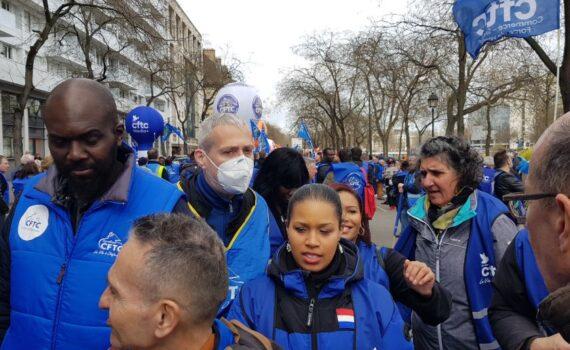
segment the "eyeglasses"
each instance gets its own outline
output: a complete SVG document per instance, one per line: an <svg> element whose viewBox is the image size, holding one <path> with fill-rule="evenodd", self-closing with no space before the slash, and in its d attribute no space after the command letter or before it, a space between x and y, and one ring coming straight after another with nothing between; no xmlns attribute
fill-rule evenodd
<svg viewBox="0 0 570 350"><path fill-rule="evenodd" d="M517 224L522 225L526 224L526 216L528 208L530 201L556 197L559 194L555 193L540 193L530 194L518 193L514 193L503 196L503 201L507 202L509 209L511 213L515 219Z"/></svg>

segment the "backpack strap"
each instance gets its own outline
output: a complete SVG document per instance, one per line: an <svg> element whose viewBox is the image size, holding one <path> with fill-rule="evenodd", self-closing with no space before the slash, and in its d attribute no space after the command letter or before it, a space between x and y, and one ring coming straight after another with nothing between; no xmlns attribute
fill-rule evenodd
<svg viewBox="0 0 570 350"><path fill-rule="evenodd" d="M385 247L380 247L376 249L376 254L378 262L378 263L383 270L385 270L385 263L384 259L387 251Z"/></svg>
<svg viewBox="0 0 570 350"><path fill-rule="evenodd" d="M280 349L280 347L260 333L249 328L237 320L228 321L227 319L221 317L221 321L232 331L235 340L235 344L227 348L230 349L254 349L275 350Z"/></svg>

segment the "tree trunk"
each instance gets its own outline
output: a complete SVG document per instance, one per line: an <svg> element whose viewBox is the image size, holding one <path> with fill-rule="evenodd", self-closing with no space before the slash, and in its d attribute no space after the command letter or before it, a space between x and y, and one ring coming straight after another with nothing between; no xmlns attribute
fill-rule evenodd
<svg viewBox="0 0 570 350"><path fill-rule="evenodd" d="M406 153L408 157L409 157L411 149L411 143L409 129L409 118L407 114L407 112L404 118L404 128L406 143Z"/></svg>
<svg viewBox="0 0 570 350"><path fill-rule="evenodd" d="M459 82L458 86L457 103L457 112L456 116L457 126L457 136L463 137L465 132L464 119L464 108L466 100L467 91L466 72L467 54L464 40L464 36L462 33L458 38L459 43L458 47L459 55L459 74L458 78Z"/></svg>
<svg viewBox="0 0 570 350"><path fill-rule="evenodd" d="M454 134L455 126L455 120L456 122L454 111L454 107L456 99L454 93L452 93L447 99L447 107L446 111L447 115L446 136L450 136Z"/></svg>
<svg viewBox="0 0 570 350"><path fill-rule="evenodd" d="M521 130L521 134L522 148L525 148L526 128L526 92L525 94L522 103L522 111Z"/></svg>
<svg viewBox="0 0 570 350"><path fill-rule="evenodd" d="M486 156L490 156L490 152L492 135L492 129L490 113L491 111L491 106L488 104L486 107L486 129L487 127L486 133L485 154Z"/></svg>
<svg viewBox="0 0 570 350"><path fill-rule="evenodd" d="M399 144L398 159L401 159L402 153L402 143L404 128L404 119L406 118L403 118L402 121L402 123L400 131L399 140Z"/></svg>

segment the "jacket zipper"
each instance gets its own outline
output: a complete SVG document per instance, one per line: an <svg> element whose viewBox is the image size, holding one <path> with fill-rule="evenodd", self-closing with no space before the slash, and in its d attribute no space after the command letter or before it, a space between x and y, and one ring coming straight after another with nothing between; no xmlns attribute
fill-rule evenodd
<svg viewBox="0 0 570 350"><path fill-rule="evenodd" d="M432 230L432 232L437 241L436 260L436 280L439 284L440 280L440 268L441 248L443 240L444 239L447 232L447 228L446 231L445 229L438 240L438 238ZM440 323L437 327L438 342L439 348L441 350L443 350L443 345L442 332L441 325Z"/></svg>
<svg viewBox="0 0 570 350"><path fill-rule="evenodd" d="M416 217L412 217L427 226L435 239L437 243L436 256L436 270L435 272L436 276L436 280L439 284L440 280L440 260L441 246L446 234L449 229L444 230L439 239L432 227L424 221ZM440 350L444 350L443 345L442 333L441 324L436 327L437 330L438 346Z"/></svg>
<svg viewBox="0 0 570 350"><path fill-rule="evenodd" d="M314 318L314 311L316 303L316 297L315 299L314 297L310 299L308 310L307 321L307 327L309 327L311 331L311 340L312 348L313 350L317 350L318 348L317 336L314 330L313 324Z"/></svg>
<svg viewBox="0 0 570 350"><path fill-rule="evenodd" d="M52 331L52 336L51 349L56 350L56 340L57 330L59 321L61 306L61 297L64 286L64 281L67 270L68 270L72 255L77 242L78 237L83 219L88 213L92 211L93 206L84 213L81 220L77 226L74 235L71 248L69 252L66 252L67 254L64 262L61 266L56 281L59 286L57 297L56 308L53 326Z"/></svg>

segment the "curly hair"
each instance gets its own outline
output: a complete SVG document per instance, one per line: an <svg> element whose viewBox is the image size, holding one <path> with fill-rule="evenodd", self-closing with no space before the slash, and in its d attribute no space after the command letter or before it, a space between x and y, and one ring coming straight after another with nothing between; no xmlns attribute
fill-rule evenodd
<svg viewBox="0 0 570 350"><path fill-rule="evenodd" d="M439 157L458 173L459 177L459 189L466 187L476 189L481 181L483 176L483 159L479 153L469 145L469 143L456 136L439 136L429 140L422 145L420 154L422 159L433 157Z"/></svg>

